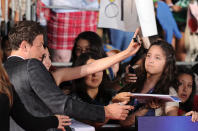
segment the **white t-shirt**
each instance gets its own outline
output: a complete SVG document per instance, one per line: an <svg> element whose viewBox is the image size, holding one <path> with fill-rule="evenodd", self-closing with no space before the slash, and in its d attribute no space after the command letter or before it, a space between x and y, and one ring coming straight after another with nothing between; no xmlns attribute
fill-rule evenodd
<svg viewBox="0 0 198 131"><path fill-rule="evenodd" d="M168 112L169 112L170 109L172 109L172 107L178 107L179 109L179 103L177 102L166 102L164 107L163 107L156 109L155 110L155 116L160 116L164 115ZM178 97L178 95L176 91L173 87L170 87L169 90L169 95Z"/></svg>

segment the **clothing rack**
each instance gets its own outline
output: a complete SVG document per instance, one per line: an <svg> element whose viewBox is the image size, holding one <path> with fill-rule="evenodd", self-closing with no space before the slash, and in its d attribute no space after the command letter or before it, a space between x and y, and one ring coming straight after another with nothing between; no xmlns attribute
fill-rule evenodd
<svg viewBox="0 0 198 131"><path fill-rule="evenodd" d="M5 0L5 10L4 15L5 13L5 18L3 18L2 14L4 13L2 12L1 11L0 9L0 20L1 32L1 37L2 35L6 36L8 33L8 29L14 25L15 14L15 10L17 5L16 6L16 2L18 2L18 7L19 19L20 21L23 20L23 15L21 10L22 6L21 4L22 0L13 0L9 1L11 2L11 7L12 9L10 13L8 12L9 6L8 0ZM27 20L31 20L36 21L36 6L37 0L34 1L36 2L32 2L32 0L26 0L26 4L25 19ZM0 3L0 8L2 7L1 2ZM9 14L11 15L10 20L9 19Z"/></svg>

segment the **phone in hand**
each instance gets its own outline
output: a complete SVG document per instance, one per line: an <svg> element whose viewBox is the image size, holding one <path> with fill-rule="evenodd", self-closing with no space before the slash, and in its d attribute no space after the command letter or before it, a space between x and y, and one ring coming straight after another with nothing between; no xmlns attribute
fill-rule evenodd
<svg viewBox="0 0 198 131"><path fill-rule="evenodd" d="M130 65L128 69L129 71L129 73L134 74L136 74L136 69L140 66L138 65L132 65L134 66Z"/></svg>
<svg viewBox="0 0 198 131"><path fill-rule="evenodd" d="M134 42L137 42L139 44L143 43L141 41L141 39L139 35L138 36L137 34L135 38L133 38Z"/></svg>
<svg viewBox="0 0 198 131"><path fill-rule="evenodd" d="M131 66L129 66L129 73L134 74L135 74L135 69Z"/></svg>

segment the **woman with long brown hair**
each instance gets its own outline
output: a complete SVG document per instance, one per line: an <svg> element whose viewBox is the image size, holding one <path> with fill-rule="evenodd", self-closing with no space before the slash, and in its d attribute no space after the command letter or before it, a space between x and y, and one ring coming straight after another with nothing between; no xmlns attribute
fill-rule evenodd
<svg viewBox="0 0 198 131"><path fill-rule="evenodd" d="M28 113L24 106L21 102L11 83L10 82L7 74L2 66L1 60L0 63L0 124L0 131L9 131L9 121L10 115L16 122L16 123L26 130L37 131L50 129L48 128L58 128L63 130L64 131L64 126L70 125L71 124L70 121L71 121L68 116L58 115L54 116L42 117L35 117Z"/></svg>
<svg viewBox="0 0 198 131"><path fill-rule="evenodd" d="M137 81L134 84L124 87L120 92L128 94L128 92L134 93L153 94L168 94L174 96L178 95L177 94L177 93L172 86L173 80L174 82L176 72L175 57L174 51L171 45L166 42L162 40L158 40L151 45L140 67L141 68L137 75L138 77ZM175 102L171 102L163 103L160 101L155 100L142 104L136 99L131 99L131 100L126 97L127 99L125 100L130 101L129 104L134 105L134 109L128 117L123 121L121 121L122 126L130 126L134 124L135 124L135 117L138 116L159 116L163 115L172 116L176 116L178 111L179 105L179 104ZM121 93L116 95L113 99L113 101L115 101L122 102L118 99L125 98L121 94Z"/></svg>

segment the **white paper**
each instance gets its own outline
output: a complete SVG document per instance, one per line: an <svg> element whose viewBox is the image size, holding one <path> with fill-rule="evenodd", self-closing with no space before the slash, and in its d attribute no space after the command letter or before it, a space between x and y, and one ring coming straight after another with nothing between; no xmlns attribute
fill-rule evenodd
<svg viewBox="0 0 198 131"><path fill-rule="evenodd" d="M73 123L69 126L72 128L72 131L95 131L95 128L94 127L84 123L77 121L73 119L72 119L71 123Z"/></svg>
<svg viewBox="0 0 198 131"><path fill-rule="evenodd" d="M141 103L145 103L152 100L153 99L158 99L163 101L164 102L181 102L181 100L177 97L168 95L154 94L146 94L136 93L132 93L133 96L132 97L136 98Z"/></svg>
<svg viewBox="0 0 198 131"><path fill-rule="evenodd" d="M121 30L131 32L135 32L136 28L140 25L139 24L136 7L135 2L134 0L115 0L114 2L110 2L110 0L100 0L100 5L99 18L99 22L98 27L107 28L112 28ZM121 16L122 12L121 7L121 1L123 1L124 8L123 9L123 20L121 20Z"/></svg>
<svg viewBox="0 0 198 131"><path fill-rule="evenodd" d="M140 24L142 31L143 36L145 37L155 35L157 35L157 31L156 22L154 10L153 0L135 0L136 5L137 9L138 16L139 18Z"/></svg>

